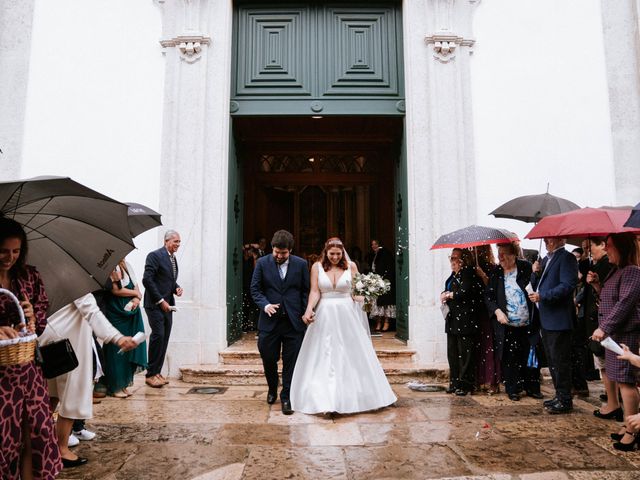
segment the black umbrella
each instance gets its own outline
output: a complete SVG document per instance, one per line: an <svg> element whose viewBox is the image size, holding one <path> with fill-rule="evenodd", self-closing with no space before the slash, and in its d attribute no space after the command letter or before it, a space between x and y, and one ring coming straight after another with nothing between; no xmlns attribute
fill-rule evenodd
<svg viewBox="0 0 640 480"><path fill-rule="evenodd" d="M513 199L505 203L494 210L490 214L498 218L503 218L514 219L529 223L538 221L547 216L575 210L580 208L578 205L566 199L552 195L547 192L543 194L521 196Z"/></svg>
<svg viewBox="0 0 640 480"><path fill-rule="evenodd" d="M640 203L633 207L633 208L631 213L628 219L624 225L626 227L633 227L640 228Z"/></svg>
<svg viewBox="0 0 640 480"><path fill-rule="evenodd" d="M159 226L162 225L161 218L161 214L141 204L126 202L128 209L128 215L129 227L132 237L135 237L146 231Z"/></svg>
<svg viewBox="0 0 640 480"><path fill-rule="evenodd" d="M517 235L507 230L497 228L473 225L460 229L441 236L437 240L430 249L457 248L466 248L483 245L507 243L518 240Z"/></svg>
<svg viewBox="0 0 640 480"><path fill-rule="evenodd" d="M128 206L65 177L38 177L31 179L0 183L0 213L20 223L25 230L29 244L28 263L35 266L41 273L50 302L49 315L72 301L91 291L102 288L117 263L135 248L129 231Z"/></svg>

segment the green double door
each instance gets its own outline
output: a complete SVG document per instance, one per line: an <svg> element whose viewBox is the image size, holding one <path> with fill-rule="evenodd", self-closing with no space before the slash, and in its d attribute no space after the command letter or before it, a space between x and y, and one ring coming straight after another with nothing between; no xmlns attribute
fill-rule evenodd
<svg viewBox="0 0 640 480"><path fill-rule="evenodd" d="M404 116L404 92L401 13L400 2L374 1L363 4L316 2L275 4L236 2L234 13L234 34L230 113L232 117L267 117L300 116L318 118L328 121L337 116L394 116L401 122ZM243 312L242 303L242 244L254 239L244 238L243 215L253 214L244 211L243 150L246 144L241 134L231 131L229 160L227 311L227 339L232 344L242 333ZM395 223L395 235L397 298L397 338L408 339L408 276L406 176L406 160L403 148L398 148L394 168L394 180L389 179L394 190L394 217L385 220ZM280 151L286 153L288 145L279 145ZM313 146L314 137L305 138ZM403 137L397 143L404 145Z"/></svg>

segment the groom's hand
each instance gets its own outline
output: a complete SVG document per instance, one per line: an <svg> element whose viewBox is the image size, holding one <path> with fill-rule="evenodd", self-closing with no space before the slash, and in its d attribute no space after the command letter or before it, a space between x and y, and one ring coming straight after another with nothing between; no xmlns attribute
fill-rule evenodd
<svg viewBox="0 0 640 480"><path fill-rule="evenodd" d="M265 313L270 317L276 313L279 307L279 304L267 304L264 309Z"/></svg>

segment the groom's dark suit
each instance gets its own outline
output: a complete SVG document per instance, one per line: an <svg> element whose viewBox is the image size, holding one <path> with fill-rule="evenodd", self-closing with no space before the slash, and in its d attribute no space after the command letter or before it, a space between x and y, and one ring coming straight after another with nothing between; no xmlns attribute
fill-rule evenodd
<svg viewBox="0 0 640 480"><path fill-rule="evenodd" d="M294 368L306 328L302 316L306 308L309 290L309 272L307 262L299 257L289 255L286 276L282 280L278 266L273 255L267 255L257 260L251 283L251 295L260 310L258 325L258 346L263 362L265 374L270 392L276 392L278 384L277 364L282 349L283 366L282 379L283 386L280 396L281 400L289 400L289 391ZM273 316L268 316L264 309L269 304L281 306Z"/></svg>

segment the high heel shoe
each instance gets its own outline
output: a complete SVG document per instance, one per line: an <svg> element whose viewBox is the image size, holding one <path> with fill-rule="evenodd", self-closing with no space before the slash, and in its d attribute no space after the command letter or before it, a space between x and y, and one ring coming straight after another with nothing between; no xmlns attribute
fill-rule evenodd
<svg viewBox="0 0 640 480"><path fill-rule="evenodd" d="M623 451L630 451L634 450L639 441L639 437L637 433L633 432L626 431L626 434L631 435L633 438L630 443L623 443L622 441L618 441L613 444L613 446L616 450Z"/></svg>
<svg viewBox="0 0 640 480"><path fill-rule="evenodd" d="M624 437L624 433L626 430L626 425L622 425L622 433L611 433L610 435L611 439L615 441L619 441Z"/></svg>
<svg viewBox="0 0 640 480"><path fill-rule="evenodd" d="M608 413L603 413L598 409L594 410L593 415L599 418L604 419L614 419L617 421L622 421L623 419L623 413L622 408L618 408Z"/></svg>

